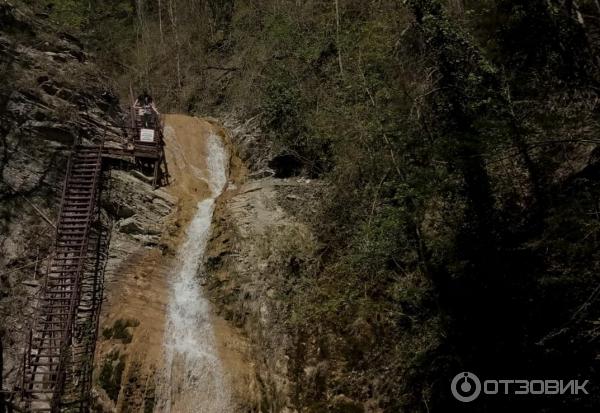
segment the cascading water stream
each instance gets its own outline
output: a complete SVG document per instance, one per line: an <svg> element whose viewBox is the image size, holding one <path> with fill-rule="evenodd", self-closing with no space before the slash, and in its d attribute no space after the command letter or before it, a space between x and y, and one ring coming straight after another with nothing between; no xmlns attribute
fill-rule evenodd
<svg viewBox="0 0 600 413"><path fill-rule="evenodd" d="M229 387L226 382L217 349L210 316L210 304L203 294L198 277L210 233L210 227L216 198L220 195L227 181L228 157L220 137L214 134L210 134L206 143L207 154L205 179L211 191L211 195L198 203L196 212L188 228L185 240L178 253L177 260L178 264L170 281L170 295L167 313L167 323L165 335L165 375L155 412L200 413L220 413L231 411Z"/></svg>

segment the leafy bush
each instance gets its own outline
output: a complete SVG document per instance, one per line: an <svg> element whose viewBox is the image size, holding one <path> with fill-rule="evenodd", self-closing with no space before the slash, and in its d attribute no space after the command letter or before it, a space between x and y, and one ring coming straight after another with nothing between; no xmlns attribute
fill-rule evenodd
<svg viewBox="0 0 600 413"><path fill-rule="evenodd" d="M125 355L120 356L118 351L112 351L107 357L102 364L101 371L98 380L99 385L106 391L108 395L113 401L117 401L121 386L122 376L125 366Z"/></svg>
<svg viewBox="0 0 600 413"><path fill-rule="evenodd" d="M139 321L134 319L119 319L115 321L112 327L105 327L102 332L104 339L114 339L121 340L123 344L127 344L131 342L133 336L132 335L128 328L132 327L136 327L139 325Z"/></svg>

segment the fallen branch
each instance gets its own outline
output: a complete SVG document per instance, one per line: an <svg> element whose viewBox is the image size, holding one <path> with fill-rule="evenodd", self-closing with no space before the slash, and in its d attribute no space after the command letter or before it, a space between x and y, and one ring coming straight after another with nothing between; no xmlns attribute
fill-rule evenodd
<svg viewBox="0 0 600 413"><path fill-rule="evenodd" d="M19 267L10 269L9 271L5 271L5 272L1 274L4 275L11 274L11 273L19 271L19 270L27 268L36 264L41 260L37 259L36 260ZM51 255L47 255L49 256L44 257L41 261L45 260Z"/></svg>
<svg viewBox="0 0 600 413"><path fill-rule="evenodd" d="M232 71L236 71L240 69L237 67L230 67L212 66L205 66L201 68L207 70L215 70Z"/></svg>
<svg viewBox="0 0 600 413"><path fill-rule="evenodd" d="M50 220L43 212L28 199L23 195L14 189L12 186L5 182L6 185L16 194L22 197L45 221L55 229L56 229L56 227L55 223Z"/></svg>

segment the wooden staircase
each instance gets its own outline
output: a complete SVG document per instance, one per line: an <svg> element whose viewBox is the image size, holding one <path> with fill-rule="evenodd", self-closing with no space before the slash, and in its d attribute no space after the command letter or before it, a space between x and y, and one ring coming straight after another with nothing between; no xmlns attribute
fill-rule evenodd
<svg viewBox="0 0 600 413"><path fill-rule="evenodd" d="M48 265L46 279L39 296L38 311L30 335L29 346L24 358L23 392L27 411L38 412L85 411L89 409L88 395L91 384L91 374L99 311L102 295L102 273L108 242L107 234L99 223L99 200L102 176L102 145L94 146L77 145L69 158L63 191L59 217L57 224L54 251Z"/></svg>

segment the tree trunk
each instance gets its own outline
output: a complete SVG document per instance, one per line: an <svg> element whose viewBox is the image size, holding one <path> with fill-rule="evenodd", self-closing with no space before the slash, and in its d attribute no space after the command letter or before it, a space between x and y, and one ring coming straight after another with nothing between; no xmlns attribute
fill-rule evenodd
<svg viewBox="0 0 600 413"><path fill-rule="evenodd" d="M340 36L340 21L339 4L339 0L334 0L335 5L336 19L336 43L338 54L338 60L340 72L340 75L343 75L343 66L341 53Z"/></svg>
<svg viewBox="0 0 600 413"><path fill-rule="evenodd" d="M160 34L161 46L164 42L163 32L162 17L162 7L161 0L158 0L158 10L159 26L159 30Z"/></svg>
<svg viewBox="0 0 600 413"><path fill-rule="evenodd" d="M464 15L464 4L463 0L452 0L450 3L453 12L458 16L463 17Z"/></svg>
<svg viewBox="0 0 600 413"><path fill-rule="evenodd" d="M4 394L2 393L3 387L3 348L2 341L3 337L3 333L0 329L0 413L4 413L5 411L5 407Z"/></svg>
<svg viewBox="0 0 600 413"><path fill-rule="evenodd" d="M180 45L176 21L175 8L173 4L176 0L169 0L169 14L173 31L174 32L176 53L176 62L177 84L177 96L178 102L180 99L180 95L182 84L181 76L180 59Z"/></svg>
<svg viewBox="0 0 600 413"><path fill-rule="evenodd" d="M506 105L508 106L510 118L510 124L512 131L511 140L516 147L524 167L527 171L534 198L534 202L537 216L546 203L546 198L544 188L544 181L542 173L534 161L529 152L524 136L522 125L516 115L509 87L507 86L504 95Z"/></svg>
<svg viewBox="0 0 600 413"><path fill-rule="evenodd" d="M140 27L143 27L143 0L137 0L136 5L137 16L139 21Z"/></svg>

